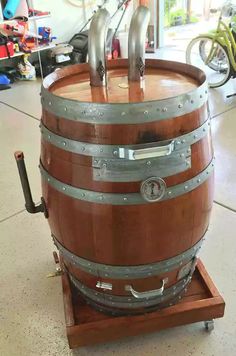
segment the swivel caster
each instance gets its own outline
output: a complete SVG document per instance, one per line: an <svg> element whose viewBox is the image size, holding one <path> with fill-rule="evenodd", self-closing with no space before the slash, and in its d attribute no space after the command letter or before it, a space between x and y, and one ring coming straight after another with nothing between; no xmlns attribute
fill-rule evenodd
<svg viewBox="0 0 236 356"><path fill-rule="evenodd" d="M214 320L208 320L210 321L206 321L204 322L205 330L208 332L210 332L214 330Z"/></svg>

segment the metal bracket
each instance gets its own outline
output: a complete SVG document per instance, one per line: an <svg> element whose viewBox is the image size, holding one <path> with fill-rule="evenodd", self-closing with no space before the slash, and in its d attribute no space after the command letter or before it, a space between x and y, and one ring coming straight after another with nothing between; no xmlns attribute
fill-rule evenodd
<svg viewBox="0 0 236 356"><path fill-rule="evenodd" d="M162 178L174 175L185 171L191 168L191 148L189 146L166 156L149 159L135 160L117 159L111 158L105 159L101 157L93 157L92 165L93 167L93 181L119 182L127 182L142 181L151 176L157 176Z"/></svg>
<svg viewBox="0 0 236 356"><path fill-rule="evenodd" d="M99 281L96 283L96 287L100 289L107 290L112 290L112 284Z"/></svg>
<svg viewBox="0 0 236 356"><path fill-rule="evenodd" d="M137 64L136 64L138 71L139 69L140 77L143 77L145 72L145 64L142 58L143 57L139 57L138 61L137 59Z"/></svg>
<svg viewBox="0 0 236 356"><path fill-rule="evenodd" d="M105 73L105 69L103 65L101 60L100 59L99 64L97 68L97 71L101 81L103 81L103 80Z"/></svg>

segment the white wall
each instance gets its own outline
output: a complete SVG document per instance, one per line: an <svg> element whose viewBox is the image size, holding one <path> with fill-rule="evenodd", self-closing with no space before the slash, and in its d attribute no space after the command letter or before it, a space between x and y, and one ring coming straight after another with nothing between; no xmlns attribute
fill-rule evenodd
<svg viewBox="0 0 236 356"><path fill-rule="evenodd" d="M69 40L74 34L78 32L83 25L85 21L83 8L76 7L72 5L66 0L31 0L34 8L40 10L50 11L52 16L51 18L47 18L43 20L39 20L38 23L39 26L47 26L51 27L53 31L53 35L58 38L57 42L61 42ZM130 22L133 10L133 1L131 1L130 5L126 14L122 22L121 30L128 26ZM101 4L101 1L93 1L85 0L84 3L94 4L94 5L86 7L86 15L88 19L91 16L92 12L97 5ZM118 1L114 0L110 0L106 7L109 12L113 14L117 8ZM118 21L121 15L121 10L112 22L111 26L114 27Z"/></svg>

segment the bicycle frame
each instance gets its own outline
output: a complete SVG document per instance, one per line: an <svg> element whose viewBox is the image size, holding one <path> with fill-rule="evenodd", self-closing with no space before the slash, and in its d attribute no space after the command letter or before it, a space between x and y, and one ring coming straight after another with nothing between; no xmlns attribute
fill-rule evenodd
<svg viewBox="0 0 236 356"><path fill-rule="evenodd" d="M236 43L233 35L231 30L227 24L222 20L222 15L221 13L218 22L217 29L214 31L199 35L198 37L200 38L202 37L206 37L212 40L212 46L209 54L205 61L206 65L211 62L214 56L217 49L217 48L218 47L214 46L217 42L226 47L230 62L233 69L236 73L236 63L235 59L236 49Z"/></svg>

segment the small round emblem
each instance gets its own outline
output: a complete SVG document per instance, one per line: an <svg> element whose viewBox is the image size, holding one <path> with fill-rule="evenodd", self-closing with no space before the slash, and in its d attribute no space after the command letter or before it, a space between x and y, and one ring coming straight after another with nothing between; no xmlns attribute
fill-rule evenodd
<svg viewBox="0 0 236 356"><path fill-rule="evenodd" d="M164 180L158 177L151 177L149 178L143 182L142 182L140 191L142 196L146 201L151 202L156 202L162 199L165 194L166 190L166 184Z"/></svg>

